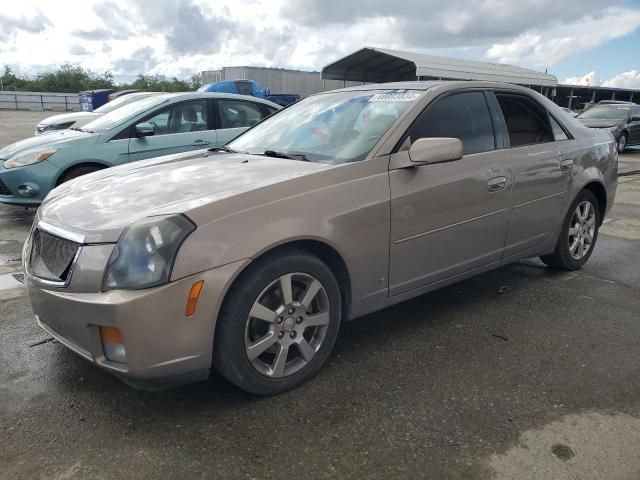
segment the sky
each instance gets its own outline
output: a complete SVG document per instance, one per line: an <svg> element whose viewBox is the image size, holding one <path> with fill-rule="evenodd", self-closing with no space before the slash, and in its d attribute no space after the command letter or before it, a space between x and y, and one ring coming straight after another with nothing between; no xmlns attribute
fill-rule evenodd
<svg viewBox="0 0 640 480"><path fill-rule="evenodd" d="M0 11L0 65L10 65L18 74L35 75L66 63L82 66L97 72L111 71L119 82L133 80L140 72L186 78L203 70L212 70L227 66L248 65L315 70L366 45L461 58L512 64L554 74L560 83L584 84L634 88L640 88L640 0L406 0L399 2L384 0L105 0L99 1L22 0L4 2Z"/></svg>

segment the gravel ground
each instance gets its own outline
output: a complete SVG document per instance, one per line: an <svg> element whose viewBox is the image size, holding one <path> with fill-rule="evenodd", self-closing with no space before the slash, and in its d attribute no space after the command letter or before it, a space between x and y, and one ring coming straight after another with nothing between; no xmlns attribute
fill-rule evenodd
<svg viewBox="0 0 640 480"><path fill-rule="evenodd" d="M315 379L294 391L267 399L244 394L215 375L209 382L157 393L138 392L53 342L41 343L48 336L36 326L23 287L12 281L11 273L20 273L20 250L33 216L29 210L0 206L0 479L150 478L357 478L640 479L640 329L640 174L621 177L617 202L587 266L578 273L552 271L537 261L526 261L491 272L345 324L330 362ZM620 157L622 171L640 170L640 151ZM11 125L23 124L25 136L31 134L38 116L30 112Z"/></svg>

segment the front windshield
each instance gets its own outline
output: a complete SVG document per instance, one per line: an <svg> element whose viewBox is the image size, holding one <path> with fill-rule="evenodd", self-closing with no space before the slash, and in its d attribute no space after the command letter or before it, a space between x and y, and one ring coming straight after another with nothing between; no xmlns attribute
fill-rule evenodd
<svg viewBox="0 0 640 480"><path fill-rule="evenodd" d="M587 119L610 120L618 121L626 119L630 111L630 107L604 106L596 106L579 115L578 119Z"/></svg>
<svg viewBox="0 0 640 480"><path fill-rule="evenodd" d="M423 92L406 90L371 90L367 91L345 91L316 95L305 99L281 111L243 134L228 145L232 150L254 154L262 154L269 151L305 158L310 161L336 164L364 159L379 140L404 112L421 96Z"/></svg>
<svg viewBox="0 0 640 480"><path fill-rule="evenodd" d="M166 97L160 96L151 96L132 102L126 104L88 123L81 129L90 132L102 132L107 131L119 125L124 121L137 115L166 101Z"/></svg>
<svg viewBox="0 0 640 480"><path fill-rule="evenodd" d="M104 114L108 113L126 104L139 100L150 95L147 94L137 94L133 93L131 94L127 94L110 101L98 108L94 110L94 112Z"/></svg>

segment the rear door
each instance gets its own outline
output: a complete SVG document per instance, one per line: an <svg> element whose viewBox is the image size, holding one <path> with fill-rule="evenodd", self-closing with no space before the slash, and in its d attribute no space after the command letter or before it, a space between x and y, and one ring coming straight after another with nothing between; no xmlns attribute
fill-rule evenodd
<svg viewBox="0 0 640 480"><path fill-rule="evenodd" d="M204 148L217 145L217 133L214 126L211 101L207 99L196 99L177 103L167 106L152 113L137 123L150 123L155 126L155 135L139 138L135 136L135 125L131 130L131 137L129 141L129 157L132 161Z"/></svg>
<svg viewBox="0 0 640 480"><path fill-rule="evenodd" d="M217 106L216 110L218 115L218 141L220 145L226 144L248 128L258 123L270 113L258 103L247 100L243 100L226 98L220 98L215 100Z"/></svg>
<svg viewBox="0 0 640 480"><path fill-rule="evenodd" d="M524 93L508 91L495 91L495 105L499 110L502 129L504 134L505 152L510 159L513 178L512 191L512 207L510 211L505 247L505 258L515 255L521 255L529 250L533 251L548 240L557 231L565 212L575 156L579 146L541 104Z"/></svg>
<svg viewBox="0 0 640 480"><path fill-rule="evenodd" d="M446 94L430 103L409 129L398 152L391 155L406 155L412 142L419 138L432 137L455 137L463 141L464 155L462 159L446 163L416 166L390 171L391 206L390 295L396 295L441 281L501 260L504 246L510 197L509 159L498 156L493 120L490 114L485 93L481 91L467 91Z"/></svg>

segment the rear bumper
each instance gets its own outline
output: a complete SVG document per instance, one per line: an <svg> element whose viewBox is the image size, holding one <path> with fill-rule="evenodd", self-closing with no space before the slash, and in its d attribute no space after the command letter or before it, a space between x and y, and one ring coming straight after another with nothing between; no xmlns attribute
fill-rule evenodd
<svg viewBox="0 0 640 480"><path fill-rule="evenodd" d="M80 293L68 292L65 288L45 287L27 278L26 284L38 325L62 344L95 365L120 377L128 383L139 388L156 389L205 379L211 367L213 339L218 310L227 285L245 262L241 261L184 278L156 288L134 291L114 291L94 293ZM126 356L126 363L112 362L105 355L100 334L100 326L117 327L122 333ZM184 311L192 284L201 280L205 281L194 315L187 317Z"/></svg>

